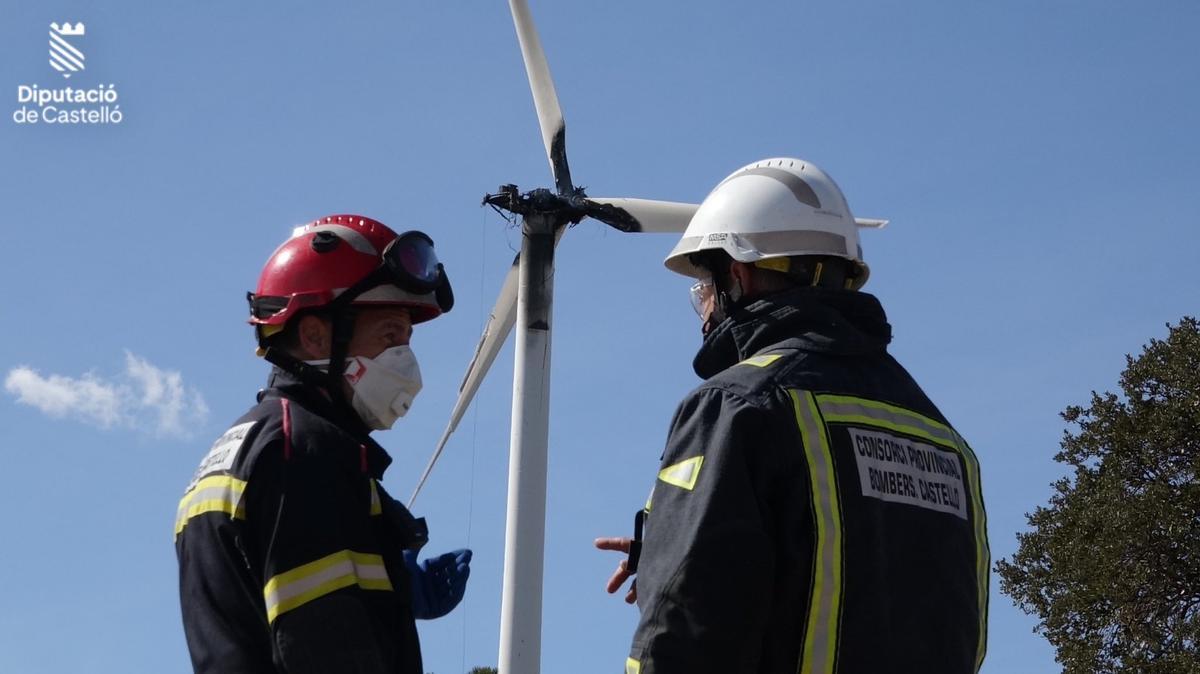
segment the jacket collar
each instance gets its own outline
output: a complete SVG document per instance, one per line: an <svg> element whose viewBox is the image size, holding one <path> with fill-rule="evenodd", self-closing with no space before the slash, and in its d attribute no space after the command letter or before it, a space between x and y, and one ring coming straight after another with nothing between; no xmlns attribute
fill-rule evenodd
<svg viewBox="0 0 1200 674"><path fill-rule="evenodd" d="M873 295L855 291L805 287L784 291L756 301L738 310L712 330L705 339L693 362L694 371L701 377L707 379L735 364L785 340L790 341L787 346L804 350L852 355L861 354L885 353L891 338L891 328L881 305Z"/></svg>
<svg viewBox="0 0 1200 674"><path fill-rule="evenodd" d="M269 397L286 398L299 404L309 411L323 418L353 437L366 449L368 472L377 479L382 478L383 473L392 461L387 451L370 436L371 430L346 403L334 403L323 390L302 381L292 373L274 366L268 378L267 388L258 393L259 402Z"/></svg>

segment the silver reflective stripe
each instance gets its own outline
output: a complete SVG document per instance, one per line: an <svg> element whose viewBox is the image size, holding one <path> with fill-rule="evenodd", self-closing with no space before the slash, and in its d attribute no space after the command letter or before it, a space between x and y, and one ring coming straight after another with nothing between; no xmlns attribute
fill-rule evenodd
<svg viewBox="0 0 1200 674"><path fill-rule="evenodd" d="M703 246L704 250L719 248L727 250L731 248L745 252L751 250L761 255L802 255L806 254L851 257L851 252L844 236L830 232L820 231L775 231L742 234L730 232L715 232L701 237L684 237L672 250L667 259L680 255L698 252L703 243L711 237L724 236L718 245Z"/></svg>
<svg viewBox="0 0 1200 674"><path fill-rule="evenodd" d="M344 578L352 584L356 582L358 578L386 578L386 572L383 566L357 565L349 558L343 558L334 564L302 578L296 580L286 585L274 588L272 592L265 597L269 605L278 605L335 579Z"/></svg>
<svg viewBox="0 0 1200 674"><path fill-rule="evenodd" d="M876 401L848 396L830 395L819 395L817 399L822 413L826 421L831 422L852 423L857 422L918 436L954 449L958 449L957 434L948 426L912 411Z"/></svg>
<svg viewBox="0 0 1200 674"><path fill-rule="evenodd" d="M811 230L807 231L776 231L741 234L737 235L759 253L777 255L826 254L841 256L850 256L846 238L841 235L830 232Z"/></svg>
<svg viewBox="0 0 1200 674"><path fill-rule="evenodd" d="M839 496L833 459L825 427L813 395L809 392L789 391L802 437L810 479L812 506L816 532L812 592L806 623L804 642L799 671L804 673L824 674L833 672L839 628L842 587L842 556L843 538Z"/></svg>
<svg viewBox="0 0 1200 674"><path fill-rule="evenodd" d="M271 578L264 588L264 596L269 622L273 622L279 615L315 599L345 587L355 585L368 590L392 590L383 560L380 555L343 550Z"/></svg>
<svg viewBox="0 0 1200 674"><path fill-rule="evenodd" d="M986 654L990 561L990 548L987 537L986 522L986 513L982 499L982 490L978 460L973 451L962 437L958 433L954 432L957 443L966 463L971 495L976 546L978 604L980 617L979 630L979 640L977 646L976 672L981 668Z"/></svg>
<svg viewBox="0 0 1200 674"><path fill-rule="evenodd" d="M222 512L234 519L244 519L242 496L247 482L228 475L211 475L196 482L193 488L182 498L178 507L175 528L176 535L182 532L191 518L209 512Z"/></svg>
<svg viewBox="0 0 1200 674"><path fill-rule="evenodd" d="M704 456L698 456L680 462L661 470L658 475L658 479L666 483L689 491L693 490L704 460Z"/></svg>
<svg viewBox="0 0 1200 674"><path fill-rule="evenodd" d="M236 508L240 505L241 496L245 486L245 482L234 479L227 479L220 482L211 482L201 481L195 489L181 502L177 515L181 516L185 515L188 507L194 504L207 501L226 501Z"/></svg>

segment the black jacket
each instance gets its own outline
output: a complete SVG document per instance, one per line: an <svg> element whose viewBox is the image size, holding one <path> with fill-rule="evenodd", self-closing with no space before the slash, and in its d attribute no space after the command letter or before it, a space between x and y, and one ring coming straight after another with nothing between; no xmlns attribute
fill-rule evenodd
<svg viewBox="0 0 1200 674"><path fill-rule="evenodd" d="M256 405L215 442L197 470L180 503L175 528L183 622L194 669L198 672L422 673L421 658L411 607L409 578L401 551L424 543L423 521L415 519L378 484L391 459L354 415L278 369Z"/></svg>
<svg viewBox="0 0 1200 674"><path fill-rule="evenodd" d="M647 512L637 587L641 614L626 672L644 674L884 672L964 673L977 671L984 656L989 559L978 464L972 452L909 375L886 351L891 329L876 298L864 293L806 288L775 295L741 310L707 336L693 366L706 381L683 400L675 415Z"/></svg>

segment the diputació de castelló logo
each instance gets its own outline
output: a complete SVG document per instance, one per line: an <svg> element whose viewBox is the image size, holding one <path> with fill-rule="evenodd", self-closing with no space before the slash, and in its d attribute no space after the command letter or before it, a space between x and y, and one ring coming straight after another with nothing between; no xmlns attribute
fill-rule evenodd
<svg viewBox="0 0 1200 674"><path fill-rule="evenodd" d="M89 125L120 124L124 118L118 102L119 96L115 84L98 84L92 87L48 87L33 83L17 85L17 107L11 117L16 124L29 125L37 124L68 125L84 124ZM85 70L87 60L81 40L86 36L86 24L79 22L50 23L49 38L49 65L66 80Z"/></svg>
<svg viewBox="0 0 1200 674"><path fill-rule="evenodd" d="M70 79L72 73L84 70L86 58L82 51L66 39L86 35L86 27L82 21L74 25L66 21L61 27L56 23L50 23L49 42L49 62L51 66L62 74L64 78Z"/></svg>

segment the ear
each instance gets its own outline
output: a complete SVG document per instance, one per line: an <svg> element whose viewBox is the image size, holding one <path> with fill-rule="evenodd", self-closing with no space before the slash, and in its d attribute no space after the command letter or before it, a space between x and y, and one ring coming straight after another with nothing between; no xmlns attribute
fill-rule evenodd
<svg viewBox="0 0 1200 674"><path fill-rule="evenodd" d="M298 355L305 360L316 360L329 358L331 352L332 334L332 326L327 320L313 315L306 315L301 317L297 329L297 340L299 348L302 353Z"/></svg>
<svg viewBox="0 0 1200 674"><path fill-rule="evenodd" d="M752 264L740 262L735 260L730 263L729 273L732 278L740 286L743 298L752 297L756 297L759 293L760 287L756 282L758 277L754 274L755 269Z"/></svg>

